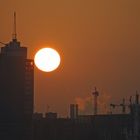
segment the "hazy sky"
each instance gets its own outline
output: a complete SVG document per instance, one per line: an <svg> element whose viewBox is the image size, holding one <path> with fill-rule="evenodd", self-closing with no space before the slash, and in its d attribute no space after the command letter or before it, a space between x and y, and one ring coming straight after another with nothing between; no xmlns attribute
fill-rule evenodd
<svg viewBox="0 0 140 140"><path fill-rule="evenodd" d="M75 101L88 104L86 110L91 111L91 99L94 86L97 86L100 93L99 100L100 106L100 110L112 102L115 103L120 103L123 97L126 97L128 101L130 95L135 95L136 90L140 91L140 0L0 0L0 41L7 43L11 40L11 36L13 28L13 12L17 11L17 24L18 40L20 40L22 45L28 47L28 57L33 59L34 56L37 50L45 46L50 46L57 50L61 55L62 60L61 65L57 70L51 73L44 73L35 68L35 111L47 111L47 106L50 105L50 111L55 111L62 115L67 115L70 103L75 103Z"/></svg>

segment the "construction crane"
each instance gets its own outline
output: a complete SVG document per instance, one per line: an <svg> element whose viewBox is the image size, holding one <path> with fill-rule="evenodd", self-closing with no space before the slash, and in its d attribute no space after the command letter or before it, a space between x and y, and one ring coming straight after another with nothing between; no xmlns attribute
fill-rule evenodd
<svg viewBox="0 0 140 140"><path fill-rule="evenodd" d="M125 104L125 100L124 97L121 104L110 104L110 108L111 106L114 110L116 106L117 107L122 107L122 113L125 114L126 112L126 107L130 107L130 105ZM132 97L130 95L130 101L129 99L130 103L131 105L131 99Z"/></svg>
<svg viewBox="0 0 140 140"><path fill-rule="evenodd" d="M114 110L116 107L122 107L122 113L125 114L126 108L125 104L125 100L124 97L121 104L110 104L110 108L111 106Z"/></svg>
<svg viewBox="0 0 140 140"><path fill-rule="evenodd" d="M127 106L130 110L131 111L133 103L134 104L139 104L139 95L137 90L136 93L135 98L135 102L133 101L132 100L132 96L130 96L129 100L129 104L125 104L125 100L124 97L121 104L110 104L110 107L114 109L116 107L122 107L122 113L125 114L126 112L126 108Z"/></svg>
<svg viewBox="0 0 140 140"><path fill-rule="evenodd" d="M93 99L94 103L94 115L97 115L98 107L97 96L98 98L99 94L97 90L96 91L96 87L95 86L95 90L92 94L94 97L94 101Z"/></svg>

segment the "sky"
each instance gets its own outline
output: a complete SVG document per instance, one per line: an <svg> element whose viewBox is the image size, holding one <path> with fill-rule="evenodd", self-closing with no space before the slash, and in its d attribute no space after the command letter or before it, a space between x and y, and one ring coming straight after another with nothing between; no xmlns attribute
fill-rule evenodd
<svg viewBox="0 0 140 140"><path fill-rule="evenodd" d="M87 114L93 113L93 101L92 92L94 91L94 87L96 86L100 94L98 98L99 110L100 113L105 113L109 111L109 103L121 104L122 98L126 98L128 104L129 97L135 95L136 91L140 92L140 7L140 0L58 0L1 0L0 9L0 41L6 43L12 39L13 25L13 14L15 10L17 14L17 37L23 46L28 47L28 58L33 59L36 52L43 47L49 46L57 50L61 56L61 64L58 69L50 73L46 73L39 70L35 67L35 89L34 102L35 112L48 112L46 111L58 112L59 116L68 116L69 112L69 103L79 103L80 112Z"/></svg>

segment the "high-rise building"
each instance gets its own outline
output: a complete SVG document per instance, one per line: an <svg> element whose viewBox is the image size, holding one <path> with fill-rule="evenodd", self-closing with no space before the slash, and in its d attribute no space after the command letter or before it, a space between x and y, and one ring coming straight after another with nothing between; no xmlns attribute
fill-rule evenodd
<svg viewBox="0 0 140 140"><path fill-rule="evenodd" d="M25 47L21 47L20 42L18 42L16 38L16 33L12 41L7 44L5 44L5 46L1 48L0 57L0 139L3 140L31 140L32 138L32 122L33 108L34 86L34 65L33 60L29 59L27 59L27 48Z"/></svg>

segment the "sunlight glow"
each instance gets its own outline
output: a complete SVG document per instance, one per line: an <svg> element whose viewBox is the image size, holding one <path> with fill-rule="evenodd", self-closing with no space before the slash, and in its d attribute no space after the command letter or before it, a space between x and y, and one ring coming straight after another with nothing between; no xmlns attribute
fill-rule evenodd
<svg viewBox="0 0 140 140"><path fill-rule="evenodd" d="M37 67L39 69L45 72L50 72L56 69L60 64L60 56L57 51L51 48L44 48L40 49L35 55L35 59L34 57L35 64Z"/></svg>

